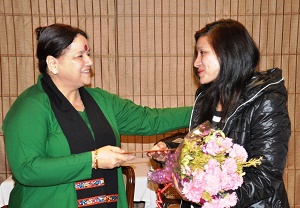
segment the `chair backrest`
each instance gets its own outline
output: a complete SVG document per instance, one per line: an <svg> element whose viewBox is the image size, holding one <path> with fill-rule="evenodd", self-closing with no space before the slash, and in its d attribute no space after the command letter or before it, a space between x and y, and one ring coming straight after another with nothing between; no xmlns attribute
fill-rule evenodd
<svg viewBox="0 0 300 208"><path fill-rule="evenodd" d="M126 190L126 195L128 204L128 208L134 208L134 200L135 182L135 174L134 169L130 166L121 166Z"/></svg>

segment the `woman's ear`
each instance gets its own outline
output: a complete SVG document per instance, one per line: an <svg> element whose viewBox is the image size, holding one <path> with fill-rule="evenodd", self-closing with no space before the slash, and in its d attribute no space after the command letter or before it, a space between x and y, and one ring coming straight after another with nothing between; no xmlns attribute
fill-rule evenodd
<svg viewBox="0 0 300 208"><path fill-rule="evenodd" d="M49 70L50 71L55 75L58 73L57 64L57 59L52 56L48 55L46 58L46 62Z"/></svg>

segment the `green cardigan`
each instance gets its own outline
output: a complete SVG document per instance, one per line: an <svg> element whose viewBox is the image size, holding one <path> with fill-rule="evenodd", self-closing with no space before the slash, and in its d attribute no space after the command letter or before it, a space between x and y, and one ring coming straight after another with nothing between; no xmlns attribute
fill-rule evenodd
<svg viewBox="0 0 300 208"><path fill-rule="evenodd" d="M19 96L7 114L2 127L5 138L5 143L9 164L11 168L15 182L15 186L10 195L9 208L31 208L35 207L52 208L57 207L70 208L77 207L77 200L74 182L91 178L92 157L91 152L87 152L71 155L67 139L63 133L50 106L50 102L47 95L43 90L40 80L43 75L40 75L37 83L26 90ZM99 88L86 88L95 100L103 112L112 127L116 137L117 146L120 146L120 135L150 135L159 134L173 130L188 127L192 108L188 107L160 109L139 106L129 100L121 98ZM118 208L127 208L126 196L121 169L119 167L118 172L119 195Z"/></svg>

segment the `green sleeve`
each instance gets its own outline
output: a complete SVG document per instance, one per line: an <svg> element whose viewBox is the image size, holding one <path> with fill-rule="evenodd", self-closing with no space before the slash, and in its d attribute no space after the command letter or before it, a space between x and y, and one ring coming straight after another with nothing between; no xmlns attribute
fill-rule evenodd
<svg viewBox="0 0 300 208"><path fill-rule="evenodd" d="M120 134L133 135L149 135L160 134L177 129L189 127L190 116L191 116L192 107L165 108L151 108L144 106L137 105L131 101L126 99L122 99L116 96L113 99L113 105Z"/></svg>
<svg viewBox="0 0 300 208"><path fill-rule="evenodd" d="M68 145L61 144L63 145L58 146L56 155L49 155L47 151L49 147L50 138L66 141L65 139L61 139L63 134L55 129L61 129L53 124L57 123L53 113L49 107L45 98L41 97L40 100L36 98L30 100L30 93L24 93L17 99L6 116L2 127L4 134L8 160L15 178L21 183L27 186L47 186L76 181L85 179L90 177L91 173L91 169L92 157L90 152L73 155L71 155ZM54 134L58 134L57 138Z"/></svg>

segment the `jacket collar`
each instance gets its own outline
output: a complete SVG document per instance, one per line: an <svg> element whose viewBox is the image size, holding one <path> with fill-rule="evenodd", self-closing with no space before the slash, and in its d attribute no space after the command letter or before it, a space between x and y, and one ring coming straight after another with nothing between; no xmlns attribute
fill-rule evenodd
<svg viewBox="0 0 300 208"><path fill-rule="evenodd" d="M229 124L232 120L234 118L241 112L243 112L244 107L248 106L265 93L272 91L277 88L278 89L278 85L283 84L284 80L282 76L282 70L278 68L273 68L266 71L260 72L255 72L255 73L243 91L240 97L237 108L236 109L226 120L222 130L226 132L226 128L228 128L228 122ZM193 129L194 122L198 120L196 119L200 116L197 116L197 104L199 99L201 99L203 93L201 91L196 98L194 104L192 115L190 122L190 131L192 127Z"/></svg>

